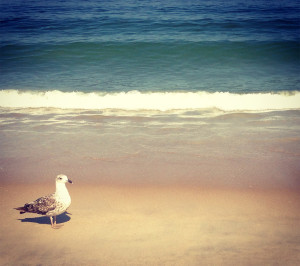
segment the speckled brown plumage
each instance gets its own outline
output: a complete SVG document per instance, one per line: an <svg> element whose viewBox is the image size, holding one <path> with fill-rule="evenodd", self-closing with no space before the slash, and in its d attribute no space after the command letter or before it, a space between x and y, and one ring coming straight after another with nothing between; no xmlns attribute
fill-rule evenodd
<svg viewBox="0 0 300 266"><path fill-rule="evenodd" d="M50 211L53 211L56 207L55 193L51 194L43 197L41 197L34 201L29 203L26 203L23 207L17 208L15 209L20 210L20 214L22 214L26 212L35 213L45 215Z"/></svg>

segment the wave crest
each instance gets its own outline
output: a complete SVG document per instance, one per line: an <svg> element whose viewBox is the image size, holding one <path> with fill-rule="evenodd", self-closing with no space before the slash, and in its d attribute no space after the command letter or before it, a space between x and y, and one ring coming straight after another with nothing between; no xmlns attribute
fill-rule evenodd
<svg viewBox="0 0 300 266"><path fill-rule="evenodd" d="M300 92L262 93L240 94L225 92L216 92L212 93L206 92L152 92L144 93L137 91L110 93L91 92L87 93L81 92L64 92L56 90L44 92L9 90L2 90L0 93L0 107L23 108L43 108L80 109L101 109L148 110L158 110L163 111L179 109L200 109L215 108L226 111L252 111L275 110L300 109Z"/></svg>

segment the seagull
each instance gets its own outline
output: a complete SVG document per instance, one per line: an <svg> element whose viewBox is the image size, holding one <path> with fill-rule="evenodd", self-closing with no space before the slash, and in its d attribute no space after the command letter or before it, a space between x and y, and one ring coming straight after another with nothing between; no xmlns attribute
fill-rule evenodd
<svg viewBox="0 0 300 266"><path fill-rule="evenodd" d="M14 208L20 211L20 214L23 214L27 212L31 213L35 213L45 215L49 217L51 222L51 226L54 230L60 228L63 224L60 225L56 224L56 216L62 214L67 210L71 203L71 199L68 191L65 185L68 182L72 184L73 182L65 175L61 174L56 177L56 192L46 196L38 198L37 200L27 203L22 207Z"/></svg>

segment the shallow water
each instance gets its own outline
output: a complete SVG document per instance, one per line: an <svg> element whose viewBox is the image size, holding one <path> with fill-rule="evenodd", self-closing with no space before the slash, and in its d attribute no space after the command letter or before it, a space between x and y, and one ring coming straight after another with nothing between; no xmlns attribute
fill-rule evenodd
<svg viewBox="0 0 300 266"><path fill-rule="evenodd" d="M182 111L129 111L105 110L101 111L49 109L2 109L0 114L1 122L0 136L1 140L0 177L3 182L44 182L62 172L81 182L128 184L193 184L209 186L250 187L274 187L291 188L300 186L299 173L300 142L299 135L299 110L289 111L255 112L226 112L214 109Z"/></svg>

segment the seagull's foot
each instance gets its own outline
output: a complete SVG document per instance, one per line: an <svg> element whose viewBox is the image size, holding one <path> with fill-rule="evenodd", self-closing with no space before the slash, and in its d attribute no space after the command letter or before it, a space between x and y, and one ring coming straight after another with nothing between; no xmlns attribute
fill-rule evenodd
<svg viewBox="0 0 300 266"><path fill-rule="evenodd" d="M63 224L53 224L51 227L54 229L59 229L63 226L65 225Z"/></svg>

